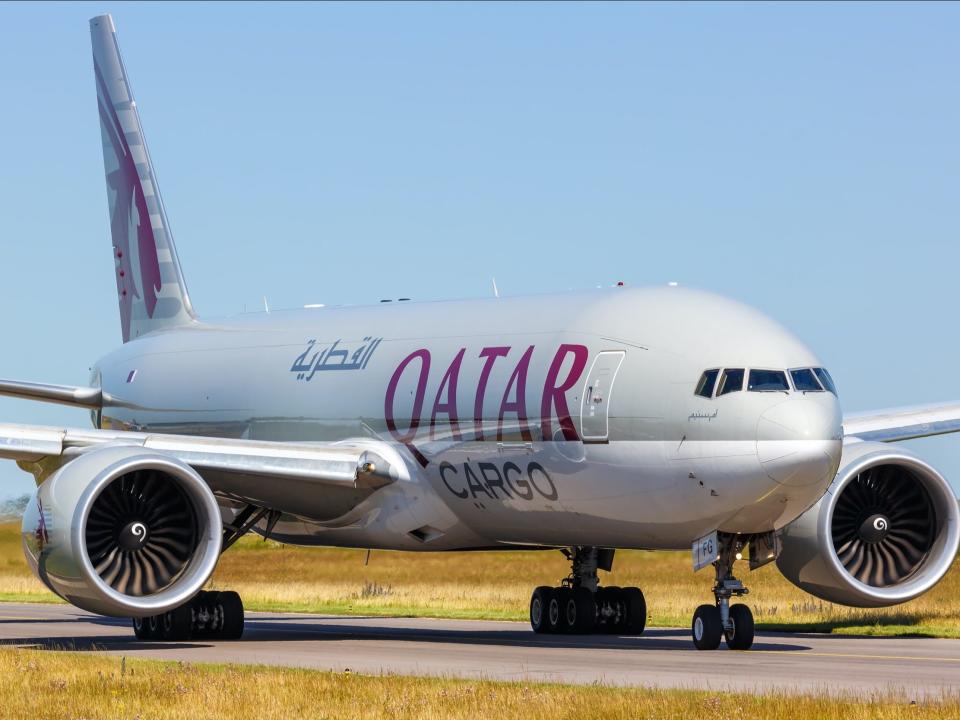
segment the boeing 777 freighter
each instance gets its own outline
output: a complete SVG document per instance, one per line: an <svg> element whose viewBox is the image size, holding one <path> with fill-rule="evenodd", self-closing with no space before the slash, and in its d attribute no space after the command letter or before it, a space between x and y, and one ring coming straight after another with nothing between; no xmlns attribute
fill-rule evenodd
<svg viewBox="0 0 960 720"><path fill-rule="evenodd" d="M569 557L572 572L556 586L533 589L529 618L536 633L642 633L648 613L641 589L600 586L598 571L611 569L616 548L692 549L692 569L714 568L713 600L694 611L691 632L697 649L750 648L755 624L734 570L741 557L751 570L772 561L790 581L819 598L852 606L879 607L904 602L929 590L948 570L958 550L958 500L944 476L923 459L889 442L960 430L960 405L941 405L843 418L834 382L814 352L761 312L716 295L673 286L447 302L388 302L365 307L310 308L211 322L198 320L189 297L109 14L91 19L94 64L123 345L97 362L88 388L2 380L0 394L88 408L94 429L0 425L0 453L34 475L38 485L21 526L26 557L44 584L71 604L104 615L130 617L138 638L240 637L244 610L237 593L203 591L223 551L247 531L290 544L428 551L553 548Z"/></svg>

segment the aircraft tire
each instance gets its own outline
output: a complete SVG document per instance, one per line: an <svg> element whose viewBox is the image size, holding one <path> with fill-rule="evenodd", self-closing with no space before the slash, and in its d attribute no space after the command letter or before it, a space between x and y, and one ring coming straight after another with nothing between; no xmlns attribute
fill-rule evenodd
<svg viewBox="0 0 960 720"><path fill-rule="evenodd" d="M746 604L735 604L730 607L730 619L733 627L724 633L727 646L732 650L747 650L752 646L754 638L754 621L752 612Z"/></svg>
<svg viewBox="0 0 960 720"><path fill-rule="evenodd" d="M568 625L567 618L568 601L572 600L572 593L570 589L565 587L553 588L553 597L548 607L548 622L552 627L552 632L569 634L573 632L572 626Z"/></svg>
<svg viewBox="0 0 960 720"><path fill-rule="evenodd" d="M603 624L601 631L608 634L620 634L625 628L625 601L623 589L617 586L609 586L598 589L598 602L604 602L614 608L614 615L607 618Z"/></svg>
<svg viewBox="0 0 960 720"><path fill-rule="evenodd" d="M132 621L135 637L140 640L148 640L157 639L155 634L157 627L155 619L151 629L150 620L153 618L145 617L140 618L134 617Z"/></svg>
<svg viewBox="0 0 960 720"><path fill-rule="evenodd" d="M691 630L695 647L699 650L714 650L719 647L723 633L723 629L719 609L714 605L704 605L698 607L694 613Z"/></svg>
<svg viewBox="0 0 960 720"><path fill-rule="evenodd" d="M191 639L192 621L192 615L190 603L176 608L165 613L161 617L161 627L162 639L166 641L183 641Z"/></svg>
<svg viewBox="0 0 960 720"><path fill-rule="evenodd" d="M552 632L549 625L548 620L549 605L554 593L554 589L546 586L540 586L533 591L530 604L530 620L533 631L538 634L544 634Z"/></svg>
<svg viewBox="0 0 960 720"><path fill-rule="evenodd" d="M244 608L239 594L233 591L218 592L215 601L222 608L223 618L223 623L219 633L220 639L236 640L241 638L244 628Z"/></svg>
<svg viewBox="0 0 960 720"><path fill-rule="evenodd" d="M623 590L623 594L626 608L625 617L625 625L624 634L638 636L642 634L645 628L647 617L647 609L645 599L641 590L636 587L628 587Z"/></svg>
<svg viewBox="0 0 960 720"><path fill-rule="evenodd" d="M576 633L577 613L576 603L573 591L569 588L565 587L561 587L555 589L559 605L560 613L560 617L558 625L558 631L565 634L571 634Z"/></svg>
<svg viewBox="0 0 960 720"><path fill-rule="evenodd" d="M568 618L570 613L569 608L572 604L574 619L571 624L572 632L578 634L589 634L593 632L596 623L597 611L597 604L593 593L581 586L572 590L568 603Z"/></svg>

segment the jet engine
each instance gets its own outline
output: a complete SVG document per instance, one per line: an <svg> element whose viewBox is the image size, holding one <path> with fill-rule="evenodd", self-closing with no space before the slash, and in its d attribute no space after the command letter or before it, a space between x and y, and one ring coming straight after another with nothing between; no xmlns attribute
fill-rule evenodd
<svg viewBox="0 0 960 720"><path fill-rule="evenodd" d="M908 601L932 588L950 568L958 549L960 529L957 497L948 482L939 472L911 452L879 443L855 442L845 444L837 476L820 501L783 530L777 565L784 576L798 587L823 600L855 607L884 607Z"/></svg>
<svg viewBox="0 0 960 720"><path fill-rule="evenodd" d="M171 455L132 446L105 446L87 452L63 466L37 488L22 521L22 541L27 560L43 583L74 606L105 615L133 617L153 616L182 605L200 590L211 575L220 555L222 532L221 517L213 493L194 469Z"/></svg>

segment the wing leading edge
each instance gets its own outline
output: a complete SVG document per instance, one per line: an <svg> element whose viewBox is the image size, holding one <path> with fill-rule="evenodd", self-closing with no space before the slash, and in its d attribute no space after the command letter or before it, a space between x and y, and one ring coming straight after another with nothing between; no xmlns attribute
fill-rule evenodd
<svg viewBox="0 0 960 720"><path fill-rule="evenodd" d="M898 408L845 415L843 423L845 438L879 442L894 442L937 435L960 432L960 403L946 403Z"/></svg>
<svg viewBox="0 0 960 720"><path fill-rule="evenodd" d="M38 481L79 454L103 445L132 445L171 454L200 471L215 471L222 475L269 477L278 481L289 480L307 481L313 484L350 489L374 490L396 481L396 470L383 458L387 451L377 452L378 442L346 443L292 443L105 430L66 428L0 423L0 458L14 459L24 469L37 475Z"/></svg>
<svg viewBox="0 0 960 720"><path fill-rule="evenodd" d="M0 396L5 396L68 405L89 408L97 408L102 407L105 401L104 394L100 388L62 385L8 380L0 380ZM107 397L108 405L111 398Z"/></svg>

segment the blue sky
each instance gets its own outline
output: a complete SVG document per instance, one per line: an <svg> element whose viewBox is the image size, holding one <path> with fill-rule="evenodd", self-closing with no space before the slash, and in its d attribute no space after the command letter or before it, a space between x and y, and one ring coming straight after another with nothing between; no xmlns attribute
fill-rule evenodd
<svg viewBox="0 0 960 720"><path fill-rule="evenodd" d="M84 384L90 363L120 342L87 19L112 11L194 304L205 318L260 308L264 294L275 309L317 302L363 303L385 297L441 298L488 295L494 275L502 294L535 293L625 282L632 285L678 282L727 294L763 309L809 342L837 378L846 411L960 398L956 332L960 167L960 4L520 5L79 4L1 4L0 84L6 103L0 117L0 303L4 309L0 377ZM82 411L0 399L0 421L87 425ZM956 481L960 478L960 436L909 443ZM27 492L33 480L10 463L1 463L0 497Z"/></svg>

